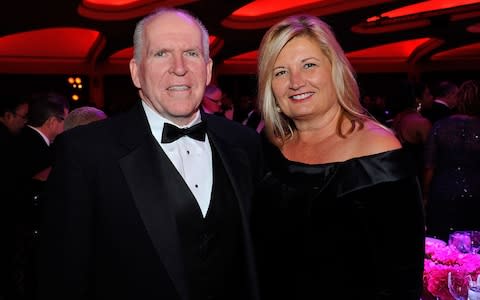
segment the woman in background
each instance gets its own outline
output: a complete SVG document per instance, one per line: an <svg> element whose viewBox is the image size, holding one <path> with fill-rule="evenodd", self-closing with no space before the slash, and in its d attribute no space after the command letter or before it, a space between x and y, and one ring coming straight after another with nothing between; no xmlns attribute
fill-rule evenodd
<svg viewBox="0 0 480 300"><path fill-rule="evenodd" d="M339 299L387 299L418 300L421 296L424 249L424 226L420 192L415 172L399 142L393 133L369 116L359 102L359 89L350 64L328 25L314 16L301 15L290 17L273 26L264 36L259 51L258 81L259 104L265 123L265 148L270 170L259 190L255 201L253 226L257 251L261 289L265 299L321 299L326 294L334 294Z"/></svg>
<svg viewBox="0 0 480 300"><path fill-rule="evenodd" d="M426 145L424 185L426 208L427 234L447 241L451 231L462 230L480 230L480 223L478 219L480 207L480 82L476 80L468 80L462 84L456 94L458 113L438 121L434 124Z"/></svg>

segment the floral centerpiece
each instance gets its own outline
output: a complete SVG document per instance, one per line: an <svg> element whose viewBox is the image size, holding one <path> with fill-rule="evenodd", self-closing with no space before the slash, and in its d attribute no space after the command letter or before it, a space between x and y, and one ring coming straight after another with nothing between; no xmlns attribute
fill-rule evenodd
<svg viewBox="0 0 480 300"><path fill-rule="evenodd" d="M425 244L425 250L424 273L423 279L425 292L444 300L455 300L449 293L447 279L449 271L459 270L465 273L465 275L470 275L475 278L480 272L480 255L468 253L461 253L453 246L446 245L443 241L427 238Z"/></svg>

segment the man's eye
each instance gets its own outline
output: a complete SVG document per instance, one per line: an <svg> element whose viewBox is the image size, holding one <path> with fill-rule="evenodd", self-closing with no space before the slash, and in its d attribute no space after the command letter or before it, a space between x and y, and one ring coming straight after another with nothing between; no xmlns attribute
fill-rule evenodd
<svg viewBox="0 0 480 300"><path fill-rule="evenodd" d="M194 57L198 57L199 55L197 51L188 51L185 53L189 56Z"/></svg>
<svg viewBox="0 0 480 300"><path fill-rule="evenodd" d="M160 51L156 52L154 56L157 56L162 57L166 55L166 52L164 51Z"/></svg>

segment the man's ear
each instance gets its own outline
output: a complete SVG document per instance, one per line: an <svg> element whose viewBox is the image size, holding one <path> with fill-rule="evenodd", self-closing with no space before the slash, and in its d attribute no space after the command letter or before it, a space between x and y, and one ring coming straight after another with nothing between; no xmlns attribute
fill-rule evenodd
<svg viewBox="0 0 480 300"><path fill-rule="evenodd" d="M213 60L210 58L208 58L207 67L207 76L206 85L207 87L210 83L212 78L213 68Z"/></svg>
<svg viewBox="0 0 480 300"><path fill-rule="evenodd" d="M129 63L130 73L132 81L136 88L140 89L141 87L139 76L138 72L139 72L138 68L139 68L135 59L133 58L132 58Z"/></svg>
<svg viewBox="0 0 480 300"><path fill-rule="evenodd" d="M14 118L15 116L16 115L12 112L9 111L5 112L3 116L0 116L1 117L3 117L5 121L8 121Z"/></svg>

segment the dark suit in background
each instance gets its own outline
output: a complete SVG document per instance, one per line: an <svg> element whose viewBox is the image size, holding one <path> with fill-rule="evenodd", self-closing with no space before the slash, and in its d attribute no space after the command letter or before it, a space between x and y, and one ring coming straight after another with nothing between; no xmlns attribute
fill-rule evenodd
<svg viewBox="0 0 480 300"><path fill-rule="evenodd" d="M457 85L450 81L445 80L436 84L431 87L431 92L434 99L431 107L423 112L424 116L428 118L432 124L439 120L447 117L455 113L457 105L456 94L458 89Z"/></svg>
<svg viewBox="0 0 480 300"><path fill-rule="evenodd" d="M17 166L19 174L17 199L18 213L16 217L17 223L17 248L15 261L17 272L17 289L22 299L33 299L36 285L35 264L36 252L38 248L40 207L44 197L44 189L46 180L53 161L52 143L57 135L63 131L63 121L68 113L68 101L62 94L49 91L35 93L30 96L27 126L23 128L18 137L16 152L18 162Z"/></svg>
<svg viewBox="0 0 480 300"><path fill-rule="evenodd" d="M432 106L429 110L427 116L431 122L432 124L439 120L447 117L453 114L454 110L449 107L445 104L437 101L432 102Z"/></svg>
<svg viewBox="0 0 480 300"><path fill-rule="evenodd" d="M44 188L45 182L34 178L35 175L51 166L53 161L53 156L51 148L39 133L27 125L18 136L17 153L20 157L18 166L21 172L20 189L19 194L20 214L18 218L24 225L28 227L28 234L35 235L38 229L38 209L40 198Z"/></svg>
<svg viewBox="0 0 480 300"><path fill-rule="evenodd" d="M17 216L16 214L18 243L17 248L17 264L21 266L19 277L24 278L25 282L21 284L23 290L21 293L26 295L26 299L32 299L34 280L32 277L33 269L33 252L38 239L39 227L39 205L44 192L45 181L34 178L35 175L51 166L53 157L51 148L39 133L29 126L25 126L18 137L16 153L19 157L17 166L20 174L18 183L17 204Z"/></svg>

